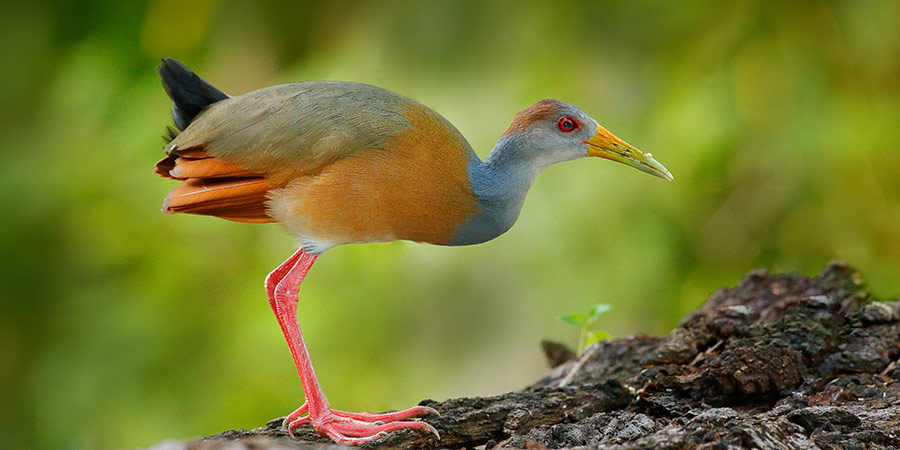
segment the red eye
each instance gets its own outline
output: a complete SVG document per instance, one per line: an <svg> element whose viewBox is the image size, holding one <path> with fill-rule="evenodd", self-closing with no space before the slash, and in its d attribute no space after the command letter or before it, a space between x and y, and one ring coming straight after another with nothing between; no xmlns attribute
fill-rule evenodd
<svg viewBox="0 0 900 450"><path fill-rule="evenodd" d="M580 125L578 121L573 118L569 116L564 116L559 119L558 124L558 128L562 131L567 133L575 131L579 129Z"/></svg>

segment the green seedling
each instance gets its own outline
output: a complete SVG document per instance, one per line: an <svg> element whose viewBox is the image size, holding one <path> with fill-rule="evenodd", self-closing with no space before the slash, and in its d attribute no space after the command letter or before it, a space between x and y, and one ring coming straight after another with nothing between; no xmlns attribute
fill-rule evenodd
<svg viewBox="0 0 900 450"><path fill-rule="evenodd" d="M612 306L608 304L595 304L587 314L579 312L559 317L559 320L580 327L580 335L578 344L577 355L581 356L586 347L595 342L607 339L611 336L606 331L598 330L588 330L598 319L600 315L610 310Z"/></svg>

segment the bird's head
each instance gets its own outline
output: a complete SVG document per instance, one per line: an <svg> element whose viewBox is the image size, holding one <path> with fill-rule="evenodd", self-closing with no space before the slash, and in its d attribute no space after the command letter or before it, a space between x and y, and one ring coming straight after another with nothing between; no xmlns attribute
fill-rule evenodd
<svg viewBox="0 0 900 450"><path fill-rule="evenodd" d="M559 100L544 99L519 112L501 139L509 141L520 152L517 156L533 161L541 170L555 163L586 157L600 157L625 164L647 173L669 180L674 179L669 171L652 157L650 153L644 153L623 141L598 124L595 120L573 105Z"/></svg>

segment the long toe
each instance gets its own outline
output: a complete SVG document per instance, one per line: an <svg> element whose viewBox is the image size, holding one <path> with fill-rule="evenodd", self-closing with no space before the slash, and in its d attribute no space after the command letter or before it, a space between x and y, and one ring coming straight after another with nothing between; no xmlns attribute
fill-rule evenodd
<svg viewBox="0 0 900 450"><path fill-rule="evenodd" d="M308 403L304 402L304 404L300 407L287 416L285 418L282 423L282 427L287 427L292 434L296 427L290 428L290 425L297 421L301 415L305 414L308 410ZM301 423L296 426L303 425Z"/></svg>
<svg viewBox="0 0 900 450"><path fill-rule="evenodd" d="M348 412L337 410L331 410L335 416L350 418L366 422L380 422L385 423L399 421L414 417L433 416L440 416L439 412L433 408L422 406L417 406L405 410L386 413Z"/></svg>
<svg viewBox="0 0 900 450"><path fill-rule="evenodd" d="M309 422L311 418L307 415L293 420L286 425L286 427L290 436L293 437L294 433L301 426Z"/></svg>
<svg viewBox="0 0 900 450"><path fill-rule="evenodd" d="M377 424L344 417L335 417L333 421L324 423L315 429L318 433L331 437L335 442L352 445L356 445L378 439L393 431L404 429L413 429L432 434L439 440L441 435L433 426L421 421L403 421Z"/></svg>

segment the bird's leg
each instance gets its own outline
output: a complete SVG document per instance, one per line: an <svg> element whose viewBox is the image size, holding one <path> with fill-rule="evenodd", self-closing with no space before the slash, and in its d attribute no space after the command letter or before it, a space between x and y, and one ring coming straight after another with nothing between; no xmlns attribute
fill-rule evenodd
<svg viewBox="0 0 900 450"><path fill-rule="evenodd" d="M276 289L279 284L293 267L301 256L306 254L301 248L269 274L266 278L265 285L268 299L271 307L282 329L283 334L290 344L290 342L285 324L280 315L275 296ZM307 404L305 401L304 404L288 416L288 418L292 417L295 419L308 411ZM293 345L290 351L294 354Z"/></svg>
<svg viewBox="0 0 900 450"><path fill-rule="evenodd" d="M318 256L307 253L300 249L286 261L273 271L266 279L266 288L270 303L287 341L300 377L306 399L304 404L285 419L284 424L291 433L304 423L311 422L316 431L329 437L336 442L346 444L361 444L378 438L388 432L404 428L417 429L435 434L439 438L438 432L429 424L419 421L401 421L411 417L437 413L434 409L420 406L397 412L380 414L362 413L352 413L331 409L315 375L297 319L296 311L298 302L299 285ZM307 416L299 417L307 412Z"/></svg>

